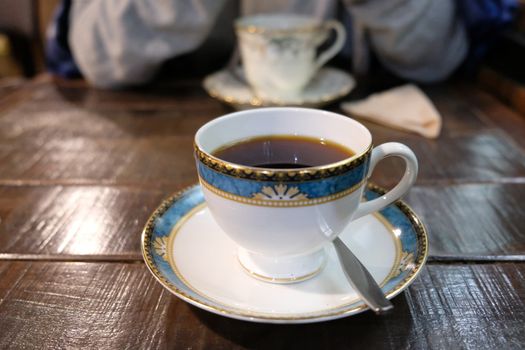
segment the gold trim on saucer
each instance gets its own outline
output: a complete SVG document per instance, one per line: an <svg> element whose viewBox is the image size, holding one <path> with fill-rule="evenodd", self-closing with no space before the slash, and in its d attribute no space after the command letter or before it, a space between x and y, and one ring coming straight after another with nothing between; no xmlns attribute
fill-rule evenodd
<svg viewBox="0 0 525 350"><path fill-rule="evenodd" d="M266 99L253 95L247 99L240 99L230 94L224 94L217 89L210 86L210 79L214 79L215 75L220 73L229 74L226 70L210 74L204 79L203 86L209 95L221 102L238 109L244 109L262 107L273 107L294 106L314 108L318 108L324 106L345 96L354 88L355 83L352 77L342 70L337 70L351 77L348 84L342 85L340 89L329 94L324 94L314 99L301 98L301 99L294 101L289 101L274 99ZM321 70L335 70L335 68L325 67ZM249 88L246 82L246 88Z"/></svg>
<svg viewBox="0 0 525 350"><path fill-rule="evenodd" d="M179 199L184 193L195 186L192 186L178 192L162 202L150 217L147 222L141 236L142 244L141 249L146 266L157 280L172 293L189 303L211 312L222 315L234 318L253 321L266 321L280 323L290 322L295 323L307 322L311 320L319 321L342 317L365 311L368 307L364 303L348 309L347 307L353 303L338 308L327 313L304 314L300 316L278 316L271 314L265 314L249 312L242 310L236 310L226 309L198 299L182 290L178 287L166 279L156 267L152 257L150 248L155 220L163 215L175 201ZM420 273L428 257L428 236L425 228L419 219L409 206L399 199L395 204L409 219L417 235L417 245L418 257L409 275L386 293L386 298L391 299L405 289ZM387 193L385 189L369 183L367 187L371 190L381 194ZM183 279L181 283L185 283Z"/></svg>
<svg viewBox="0 0 525 350"><path fill-rule="evenodd" d="M391 270L385 279L380 286L381 288L385 285L387 281L395 277L399 274L398 272L402 254L403 253L402 248L401 240L396 233L396 228L382 215L378 211L371 214L379 220L394 237L393 242L394 240L396 254L395 255L395 260Z"/></svg>
<svg viewBox="0 0 525 350"><path fill-rule="evenodd" d="M168 253L167 259L172 269L179 279L190 289L196 294L205 299L212 301L217 304L223 303L201 292L190 283L181 273L176 264L172 253L174 241L184 223L188 221L191 217L204 208L206 204L202 203L191 210L174 226L169 235L168 242L166 249ZM401 259L402 252L400 238L396 235L394 227L388 222L384 216L377 212L371 214L377 218L379 222L383 224L391 236L395 246L395 253L394 262L391 270L379 285L382 288L392 278L396 276L396 272L399 267L399 262ZM238 262L245 272L262 281L280 284L287 284L301 282L306 280L318 274L325 266L327 262L326 259L317 270L307 275L296 278L271 278L255 273L244 266L237 257ZM327 311L338 310L344 307L353 304L361 298L357 297L347 302L341 305L324 310ZM262 312L257 312L252 315L258 317L267 314ZM233 309L238 313L245 313L246 311L238 309Z"/></svg>
<svg viewBox="0 0 525 350"><path fill-rule="evenodd" d="M171 267L174 272L180 280L197 294L202 295L196 291L183 276L178 269L178 268L171 253L176 235L177 235L180 229L190 218L201 210L206 206L205 201L193 208L180 219L172 229L169 234L167 243L167 247L166 251L168 252L166 261L167 260Z"/></svg>

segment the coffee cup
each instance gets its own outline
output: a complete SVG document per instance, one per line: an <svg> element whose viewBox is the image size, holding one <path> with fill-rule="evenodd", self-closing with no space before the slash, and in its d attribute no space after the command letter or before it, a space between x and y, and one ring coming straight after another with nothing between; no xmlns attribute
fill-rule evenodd
<svg viewBox="0 0 525 350"><path fill-rule="evenodd" d="M219 226L238 246L238 259L242 267L254 277L272 282L283 283L300 281L313 276L323 268L326 257L326 246L340 234L350 221L382 209L398 199L411 187L416 178L418 166L414 153L405 145L393 141L373 147L371 134L367 128L355 120L332 112L303 108L283 107L279 108L264 108L233 113L214 119L203 126L196 132L194 147L199 180L210 212ZM336 161L298 168L269 168L243 164L223 159L218 150L223 150L230 145L240 145L250 140L284 135L317 140L328 140L332 143L352 152L348 157ZM391 190L379 198L366 202L360 201L367 182L378 161L390 156L395 156L405 160L406 170L400 182Z"/></svg>
<svg viewBox="0 0 525 350"><path fill-rule="evenodd" d="M345 29L340 23L334 20L322 21L315 18L296 15L276 14L267 14L239 18L235 24L245 77L257 96L264 100L280 101L297 97L322 66L340 51L344 44L346 37ZM334 42L321 54L317 55L318 48L327 40L332 30L336 33Z"/></svg>

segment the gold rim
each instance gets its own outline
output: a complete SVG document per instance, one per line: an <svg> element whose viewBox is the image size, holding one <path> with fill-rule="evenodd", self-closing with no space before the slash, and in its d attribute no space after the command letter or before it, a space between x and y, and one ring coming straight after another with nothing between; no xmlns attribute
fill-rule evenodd
<svg viewBox="0 0 525 350"><path fill-rule="evenodd" d="M264 28L259 26L253 25L248 25L237 23L236 22L235 27L238 32L245 32L251 34L279 34L300 33L304 33L317 31L324 28L322 24L318 24L306 25L302 27L298 28L282 29L276 29Z"/></svg>
<svg viewBox="0 0 525 350"><path fill-rule="evenodd" d="M365 303L349 309L337 310L333 312L320 315L318 314L283 318L279 317L254 314L248 312L236 313L202 301L188 294L167 280L156 267L154 263L149 249L155 220L164 214L171 205L186 192L195 187L195 185L186 188L176 193L161 203L148 220L142 233L141 239L142 243L141 249L146 265L157 281L172 293L182 299L194 305L206 310L217 314L245 320L255 320L279 322L296 321L298 322L318 319L319 321L329 319L333 317L342 317L347 316L367 310L368 308ZM400 200L394 203L408 218L416 232L418 258L414 263L415 265L410 274L387 293L386 297L390 299L402 292L420 273L428 257L428 238L426 229L420 220L414 212L407 204ZM381 195L386 194L386 190L374 184L368 183L367 188Z"/></svg>
<svg viewBox="0 0 525 350"><path fill-rule="evenodd" d="M321 166L297 169L275 169L252 167L228 162L220 159L201 149L194 140L194 151L198 160L206 166L216 171L233 177L245 179L284 182L300 182L321 179L340 175L349 171L363 164L368 158L374 145L370 144L366 150L361 153L341 161Z"/></svg>
<svg viewBox="0 0 525 350"><path fill-rule="evenodd" d="M235 28L238 32L244 32L252 34L278 34L299 33L303 33L317 31L326 27L323 22L319 21L312 20L311 23L301 25L300 27L288 28L269 28L252 24L244 24L243 19L239 19L234 22Z"/></svg>

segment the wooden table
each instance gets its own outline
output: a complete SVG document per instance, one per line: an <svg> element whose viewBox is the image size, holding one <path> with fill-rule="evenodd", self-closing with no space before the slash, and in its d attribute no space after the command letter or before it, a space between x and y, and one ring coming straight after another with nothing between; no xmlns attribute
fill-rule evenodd
<svg viewBox="0 0 525 350"><path fill-rule="evenodd" d="M265 325L227 319L192 307L162 288L145 268L140 251L140 234L148 216L170 193L197 182L192 153L192 136L200 125L231 110L205 95L198 80L185 80L169 86L117 92L95 90L80 82L56 82L45 76L0 94L0 348L75 348L112 349L135 348L219 349L242 348L368 348L517 349L525 346L525 120L491 96L466 83L456 82L425 89L445 119L441 138L432 140L366 123L371 130L376 144L392 140L404 142L417 153L421 169L417 184L405 199L428 225L431 256L422 274L405 292L393 299L395 313L380 317L369 312L339 320L309 325ZM401 162L387 160L375 171L374 182L390 187L401 174Z"/></svg>

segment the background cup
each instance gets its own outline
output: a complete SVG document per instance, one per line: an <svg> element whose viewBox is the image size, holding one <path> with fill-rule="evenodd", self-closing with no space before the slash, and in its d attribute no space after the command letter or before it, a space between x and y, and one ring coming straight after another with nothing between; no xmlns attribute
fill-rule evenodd
<svg viewBox="0 0 525 350"><path fill-rule="evenodd" d="M246 79L260 98L268 100L280 100L298 96L303 89L322 66L340 51L344 44L346 36L345 29L339 22L332 20L322 22L318 19L296 15L268 14L240 18L235 24ZM336 32L335 42L317 57L317 50L328 38L331 30Z"/></svg>
<svg viewBox="0 0 525 350"><path fill-rule="evenodd" d="M415 155L408 147L398 143L386 143L373 148L371 134L363 125L348 117L325 111L313 109L284 108L265 108L229 114L207 123L198 130L195 137L195 153L199 178L209 210L218 224L238 244L240 264L255 277L274 282L291 282L305 279L314 275L321 269L325 260L325 246L337 236L351 220L381 209L401 197L415 181L418 167ZM213 152L222 146L250 138L265 135L298 135L328 139L355 151L355 156L338 162L316 167L296 169L272 169L256 168L224 161L213 156ZM378 162L387 156L398 156L406 162L406 171L400 182L390 191L380 198L364 203L360 202L368 178Z"/></svg>

